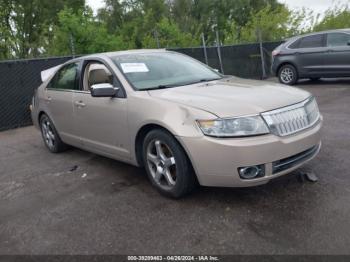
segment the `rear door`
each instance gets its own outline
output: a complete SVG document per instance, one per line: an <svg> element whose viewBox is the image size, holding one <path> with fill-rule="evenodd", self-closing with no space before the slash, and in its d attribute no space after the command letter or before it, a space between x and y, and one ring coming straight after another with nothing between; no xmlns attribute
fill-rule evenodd
<svg viewBox="0 0 350 262"><path fill-rule="evenodd" d="M327 33L327 52L325 56L325 69L329 75L336 76L350 76L350 34L346 33L335 33Z"/></svg>
<svg viewBox="0 0 350 262"><path fill-rule="evenodd" d="M65 142L74 144L76 140L72 135L74 130L73 119L73 107L72 102L73 96L73 92L79 89L79 70L80 62L75 62L66 65L59 69L55 76L51 80L47 86L44 93L44 111L48 114L50 118L53 122L60 135L61 139Z"/></svg>
<svg viewBox="0 0 350 262"><path fill-rule="evenodd" d="M317 34L313 35L307 36L301 38L291 45L290 48L294 49L296 62L298 67L298 71L300 76L304 76L317 75L322 74L324 69L324 54L326 53L325 38L325 34Z"/></svg>

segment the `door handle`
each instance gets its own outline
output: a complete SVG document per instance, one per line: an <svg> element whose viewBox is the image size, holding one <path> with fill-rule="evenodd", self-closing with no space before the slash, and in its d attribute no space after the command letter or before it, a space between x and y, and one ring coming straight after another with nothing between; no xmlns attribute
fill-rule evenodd
<svg viewBox="0 0 350 262"><path fill-rule="evenodd" d="M86 105L87 104L83 103L83 101L76 101L74 102L75 106L80 107L85 107Z"/></svg>

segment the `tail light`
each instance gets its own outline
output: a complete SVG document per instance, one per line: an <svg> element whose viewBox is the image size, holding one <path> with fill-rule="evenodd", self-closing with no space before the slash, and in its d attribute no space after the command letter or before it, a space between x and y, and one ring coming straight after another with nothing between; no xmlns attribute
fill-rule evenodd
<svg viewBox="0 0 350 262"><path fill-rule="evenodd" d="M273 57L279 55L280 54L280 50L274 50L272 53L272 55Z"/></svg>

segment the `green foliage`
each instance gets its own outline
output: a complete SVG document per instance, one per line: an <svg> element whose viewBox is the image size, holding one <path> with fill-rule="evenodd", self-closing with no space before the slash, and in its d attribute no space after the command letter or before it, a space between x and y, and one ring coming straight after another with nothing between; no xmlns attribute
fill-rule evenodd
<svg viewBox="0 0 350 262"><path fill-rule="evenodd" d="M0 0L0 22L1 36L2 47L0 52L8 58L18 58L37 57L41 55L45 46L48 45L52 36L50 29L57 23L58 19L57 13L64 8L65 5L69 4L73 10L80 8L84 5L84 0L4 0Z"/></svg>
<svg viewBox="0 0 350 262"><path fill-rule="evenodd" d="M232 35L229 42L255 42L259 41L259 30L260 32L262 41L275 41L280 40L293 35L300 33L299 27L301 19L303 21L303 16L299 13L293 12L285 6L279 6L275 8L269 5L255 13L251 14L251 18L246 25L242 27L239 37L236 35Z"/></svg>
<svg viewBox="0 0 350 262"><path fill-rule="evenodd" d="M116 36L108 33L106 25L102 22L95 20L92 10L88 7L84 7L86 9L75 12L72 9L66 8L60 12L57 26L54 27L54 36L52 43L48 49L48 53L55 55L66 55L75 52L75 54L87 54L95 52L104 52L112 50L120 50L128 47L120 36Z"/></svg>
<svg viewBox="0 0 350 262"><path fill-rule="evenodd" d="M350 11L347 5L329 9L324 15L315 15L312 11L305 9L294 11L288 9L286 5L276 0L104 0L105 6L94 15L91 9L85 5L85 0L0 0L0 59L27 58L43 56L79 54L138 48L156 48L159 44L160 48L171 47L187 47L201 45L201 37L202 33L208 46L216 44L216 31L219 30L220 43L229 44L252 42L257 42L259 31L263 41L281 40L290 36L312 31L350 27Z"/></svg>
<svg viewBox="0 0 350 262"><path fill-rule="evenodd" d="M189 47L194 46L199 46L199 40L193 39L191 35L192 34L181 32L177 25L174 23L170 23L168 19L164 18L156 24L154 31L149 33L144 36L142 43L143 48L157 48L157 42L156 38L158 38L159 43L160 47L174 47L185 46Z"/></svg>
<svg viewBox="0 0 350 262"><path fill-rule="evenodd" d="M314 26L313 30L316 31L320 31L333 29L346 28L350 28L350 10L348 5L344 5L346 6L337 7L334 9L329 9L325 12L325 16L324 17L319 23Z"/></svg>

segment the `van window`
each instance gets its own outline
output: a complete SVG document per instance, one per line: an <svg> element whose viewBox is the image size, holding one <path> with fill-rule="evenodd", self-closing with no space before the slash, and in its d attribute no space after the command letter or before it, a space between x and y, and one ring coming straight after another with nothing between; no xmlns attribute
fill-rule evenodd
<svg viewBox="0 0 350 262"><path fill-rule="evenodd" d="M299 48L312 48L323 47L324 45L323 41L324 39L324 34L316 34L318 35L313 35L304 37L300 39Z"/></svg>
<svg viewBox="0 0 350 262"><path fill-rule="evenodd" d="M329 33L327 36L327 45L328 47L343 46L348 46L350 42L350 34L340 33Z"/></svg>

